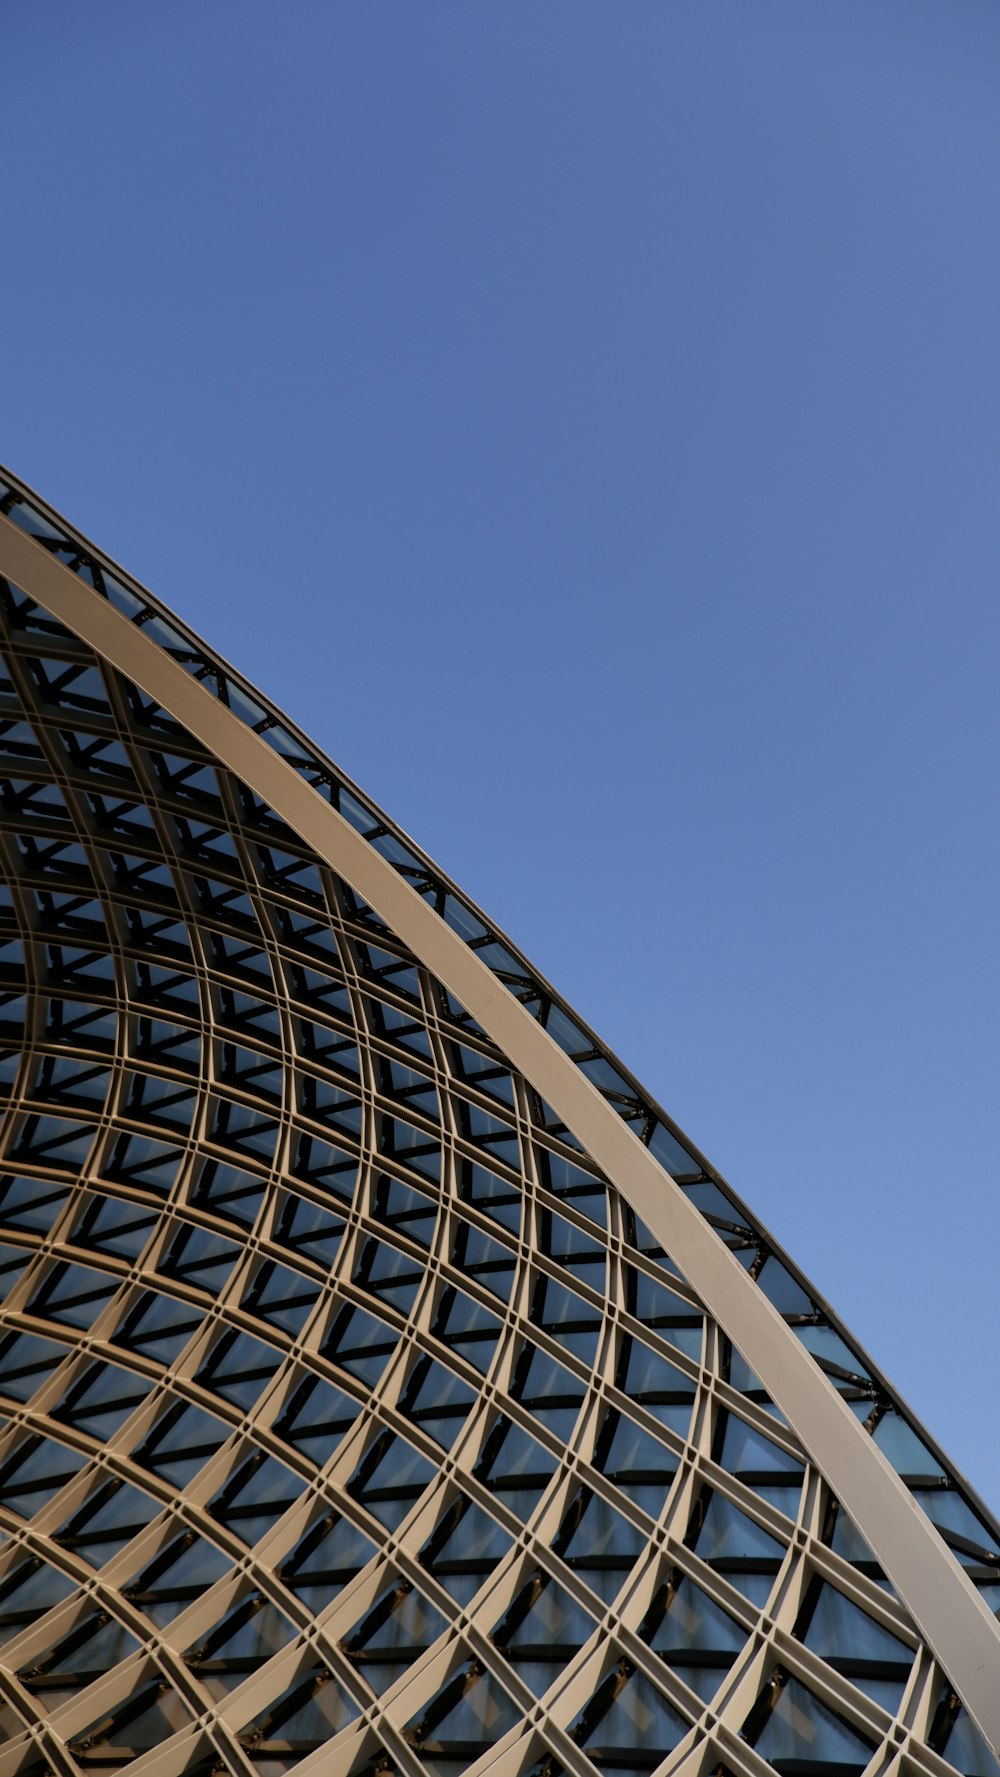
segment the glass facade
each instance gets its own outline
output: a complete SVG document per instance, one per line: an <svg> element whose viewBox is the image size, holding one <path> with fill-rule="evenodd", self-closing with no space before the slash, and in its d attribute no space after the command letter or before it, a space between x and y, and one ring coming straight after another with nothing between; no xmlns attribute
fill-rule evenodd
<svg viewBox="0 0 1000 1777"><path fill-rule="evenodd" d="M0 869L0 1421L0 1775L116 1771L141 1759L144 1772L436 1777L649 1777L678 1767L741 1777L1000 1773L947 1647L935 1642L797 1426L663 1240L637 1213L634 1190L553 1107L548 1065L524 1066L435 964L435 923L489 971L512 1016L590 1083L600 1115L629 1125L670 1193L697 1209L702 1241L730 1249L737 1297L764 1296L795 1358L808 1351L817 1394L892 1465L900 1508L984 1599L981 1666L1000 1599L1000 1529L831 1312L709 1164L502 935L308 741L141 589L10 477L0 479L0 547L14 538L28 569L0 580ZM321 850L264 788L263 749L322 806L332 839ZM52 609L52 571L134 653L134 673ZM219 704L227 749L213 749L184 710ZM373 872L418 912L395 921L365 885ZM176 697L148 690L165 658Z"/></svg>

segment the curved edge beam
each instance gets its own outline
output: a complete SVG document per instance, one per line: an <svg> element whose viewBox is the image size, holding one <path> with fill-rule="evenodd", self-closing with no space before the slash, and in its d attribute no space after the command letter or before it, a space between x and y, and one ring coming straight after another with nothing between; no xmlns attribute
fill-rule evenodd
<svg viewBox="0 0 1000 1777"><path fill-rule="evenodd" d="M335 873L343 877L471 1014L565 1122L661 1243L752 1368L872 1548L933 1652L992 1747L1000 1749L1000 1625L876 1445L774 1308L666 1171L554 1041L414 889L288 764L153 641L5 518L0 515L0 571L153 698L280 815Z"/></svg>

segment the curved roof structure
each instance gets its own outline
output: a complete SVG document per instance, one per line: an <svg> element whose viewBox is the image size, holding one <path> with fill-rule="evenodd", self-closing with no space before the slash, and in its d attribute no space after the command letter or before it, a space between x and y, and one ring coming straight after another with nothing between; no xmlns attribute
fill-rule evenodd
<svg viewBox="0 0 1000 1777"><path fill-rule="evenodd" d="M687 1137L485 916L280 713L145 591L11 476L0 473L2 849L0 1016L6 1107L0 1133L0 1777L143 1767L143 1777L199 1773L532 1777L660 1774L993 1777L1000 1731L1000 1528L830 1309Z"/></svg>

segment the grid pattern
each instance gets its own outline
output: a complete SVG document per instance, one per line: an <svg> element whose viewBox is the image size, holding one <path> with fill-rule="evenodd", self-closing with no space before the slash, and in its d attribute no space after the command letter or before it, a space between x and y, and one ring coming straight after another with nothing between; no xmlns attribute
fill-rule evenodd
<svg viewBox="0 0 1000 1777"><path fill-rule="evenodd" d="M990 1754L875 1559L741 1358L624 1200L448 991L253 792L15 587L6 584L0 747L6 756L1 1024L6 1088L0 1214L5 1304L0 1339L0 1635L3 1639L0 1772L117 1770L139 1755L161 1772L504 1773L649 1773L684 1763L735 1772L995 1771ZM989 1520L834 1327L799 1281L698 1160L663 1155L846 1394L979 1583L1000 1604L1000 1546Z"/></svg>
<svg viewBox="0 0 1000 1777"><path fill-rule="evenodd" d="M8 471L0 469L0 513L130 621L263 740L329 802L373 848L418 891L552 1037L619 1115L635 1132L740 1261L826 1375L847 1399L921 1506L970 1569L978 1568L972 1553L982 1547L982 1523L991 1525L990 1545L996 1553L1000 1529L925 1430L908 1416L888 1383L837 1316L690 1139L476 906L328 759L275 708L142 587L116 567ZM996 1574L988 1564L975 1583L992 1587ZM954 1496L941 1504L942 1489Z"/></svg>

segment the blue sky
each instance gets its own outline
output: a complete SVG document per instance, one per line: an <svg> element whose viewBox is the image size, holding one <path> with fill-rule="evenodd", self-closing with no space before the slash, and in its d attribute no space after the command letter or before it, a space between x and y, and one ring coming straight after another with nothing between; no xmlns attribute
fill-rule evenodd
<svg viewBox="0 0 1000 1777"><path fill-rule="evenodd" d="M834 1303L994 1508L1000 1507L1000 1435L992 1412L997 1351L997 582L1000 457L1000 13L990 0L595 4L588 0L266 5L52 1L20 18L0 118L7 178L1 455L271 693L483 904L667 1105Z"/></svg>

